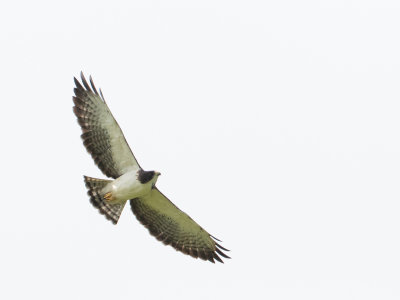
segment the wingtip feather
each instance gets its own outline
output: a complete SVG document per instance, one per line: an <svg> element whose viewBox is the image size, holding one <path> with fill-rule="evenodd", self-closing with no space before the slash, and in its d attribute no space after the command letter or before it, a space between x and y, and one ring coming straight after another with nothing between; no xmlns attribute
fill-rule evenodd
<svg viewBox="0 0 400 300"><path fill-rule="evenodd" d="M76 77L74 77L74 81L76 88L75 87L74 92L76 95L76 90L84 90L84 89L80 82L79 81Z"/></svg>
<svg viewBox="0 0 400 300"><path fill-rule="evenodd" d="M87 82L85 77L84 76L83 72L81 70L81 79L83 84L86 89L86 90L91 91L92 91L88 83Z"/></svg>
<svg viewBox="0 0 400 300"><path fill-rule="evenodd" d="M99 88L101 98L102 98L104 102L106 102L105 99L105 97L104 97L101 89Z"/></svg>
<svg viewBox="0 0 400 300"><path fill-rule="evenodd" d="M95 86L91 75L90 74L89 79L90 83L93 90L96 95L100 95L99 94Z"/></svg>
<svg viewBox="0 0 400 300"><path fill-rule="evenodd" d="M216 243L215 243L217 247L225 251L229 251L227 252L231 251L221 246L220 244Z"/></svg>
<svg viewBox="0 0 400 300"><path fill-rule="evenodd" d="M221 251L220 249L216 248L215 250L217 253L225 258L229 259L232 257L230 257Z"/></svg>
<svg viewBox="0 0 400 300"><path fill-rule="evenodd" d="M212 235L210 235L212 238L220 242L223 242L221 240Z"/></svg>
<svg viewBox="0 0 400 300"><path fill-rule="evenodd" d="M222 259L214 252L213 254L214 258L215 259L221 263L224 263Z"/></svg>

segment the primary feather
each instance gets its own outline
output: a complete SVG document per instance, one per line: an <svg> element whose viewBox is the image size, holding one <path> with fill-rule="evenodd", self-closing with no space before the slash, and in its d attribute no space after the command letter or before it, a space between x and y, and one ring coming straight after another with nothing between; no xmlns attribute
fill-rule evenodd
<svg viewBox="0 0 400 300"><path fill-rule="evenodd" d="M96 164L105 175L109 177L116 178L131 170L140 168L119 126L108 107L102 95L98 93L91 78L90 77L91 88L81 72L83 87L75 77L74 80L77 87L74 89L75 95L73 99L75 105L73 110L82 129L82 138L87 151L90 153Z"/></svg>
<svg viewBox="0 0 400 300"><path fill-rule="evenodd" d="M208 260L212 262L215 260L222 262L218 254L226 258L230 258L219 249L226 250L213 240L210 234L201 227L186 214L177 207L155 187L150 193L142 197L130 200L130 204L133 212L141 223L148 228L150 233L165 244L170 245L176 249L195 258L199 257L204 260Z"/></svg>

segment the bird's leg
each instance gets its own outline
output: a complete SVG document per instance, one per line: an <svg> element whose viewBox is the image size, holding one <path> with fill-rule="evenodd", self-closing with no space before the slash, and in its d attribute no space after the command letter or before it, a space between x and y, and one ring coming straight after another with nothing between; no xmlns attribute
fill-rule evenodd
<svg viewBox="0 0 400 300"><path fill-rule="evenodd" d="M113 193L109 192L104 195L104 199L107 201L112 201L113 199L112 194Z"/></svg>

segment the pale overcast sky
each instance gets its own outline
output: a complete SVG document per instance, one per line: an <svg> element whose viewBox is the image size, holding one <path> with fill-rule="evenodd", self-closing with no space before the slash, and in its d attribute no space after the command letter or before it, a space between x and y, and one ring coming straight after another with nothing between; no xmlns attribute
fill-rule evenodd
<svg viewBox="0 0 400 300"><path fill-rule="evenodd" d="M3 1L0 11L1 152L0 299L301 299L400 299L400 1L292 1L212 0L64 1ZM162 172L157 185L173 202L211 233L222 240L233 259L216 264L193 259L161 244L138 222L127 206L118 225L114 227L90 205L82 175L104 178L82 145L79 128L72 112L73 79L81 70L101 88L135 155L144 168Z"/></svg>

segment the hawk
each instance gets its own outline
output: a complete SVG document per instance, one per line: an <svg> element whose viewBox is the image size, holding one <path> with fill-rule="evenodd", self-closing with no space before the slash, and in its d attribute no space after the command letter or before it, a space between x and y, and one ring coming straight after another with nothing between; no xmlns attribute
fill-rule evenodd
<svg viewBox="0 0 400 300"><path fill-rule="evenodd" d="M98 92L90 76L90 86L81 71L81 78L82 84L74 77L75 86L73 100L74 104L73 111L82 130L81 137L84 145L96 164L103 173L113 180L100 179L84 176L84 181L87 188L91 204L113 224L117 224L125 205L128 200L133 213L136 217L149 231L155 237L166 245L170 245L182 253L213 262L217 261L224 263L220 257L231 258L222 251L229 251L217 243L218 239L208 233L191 218L172 203L165 195L160 192L156 186L157 179L161 174L155 171L146 171L140 166L132 152L119 126L107 105L100 88Z"/></svg>

